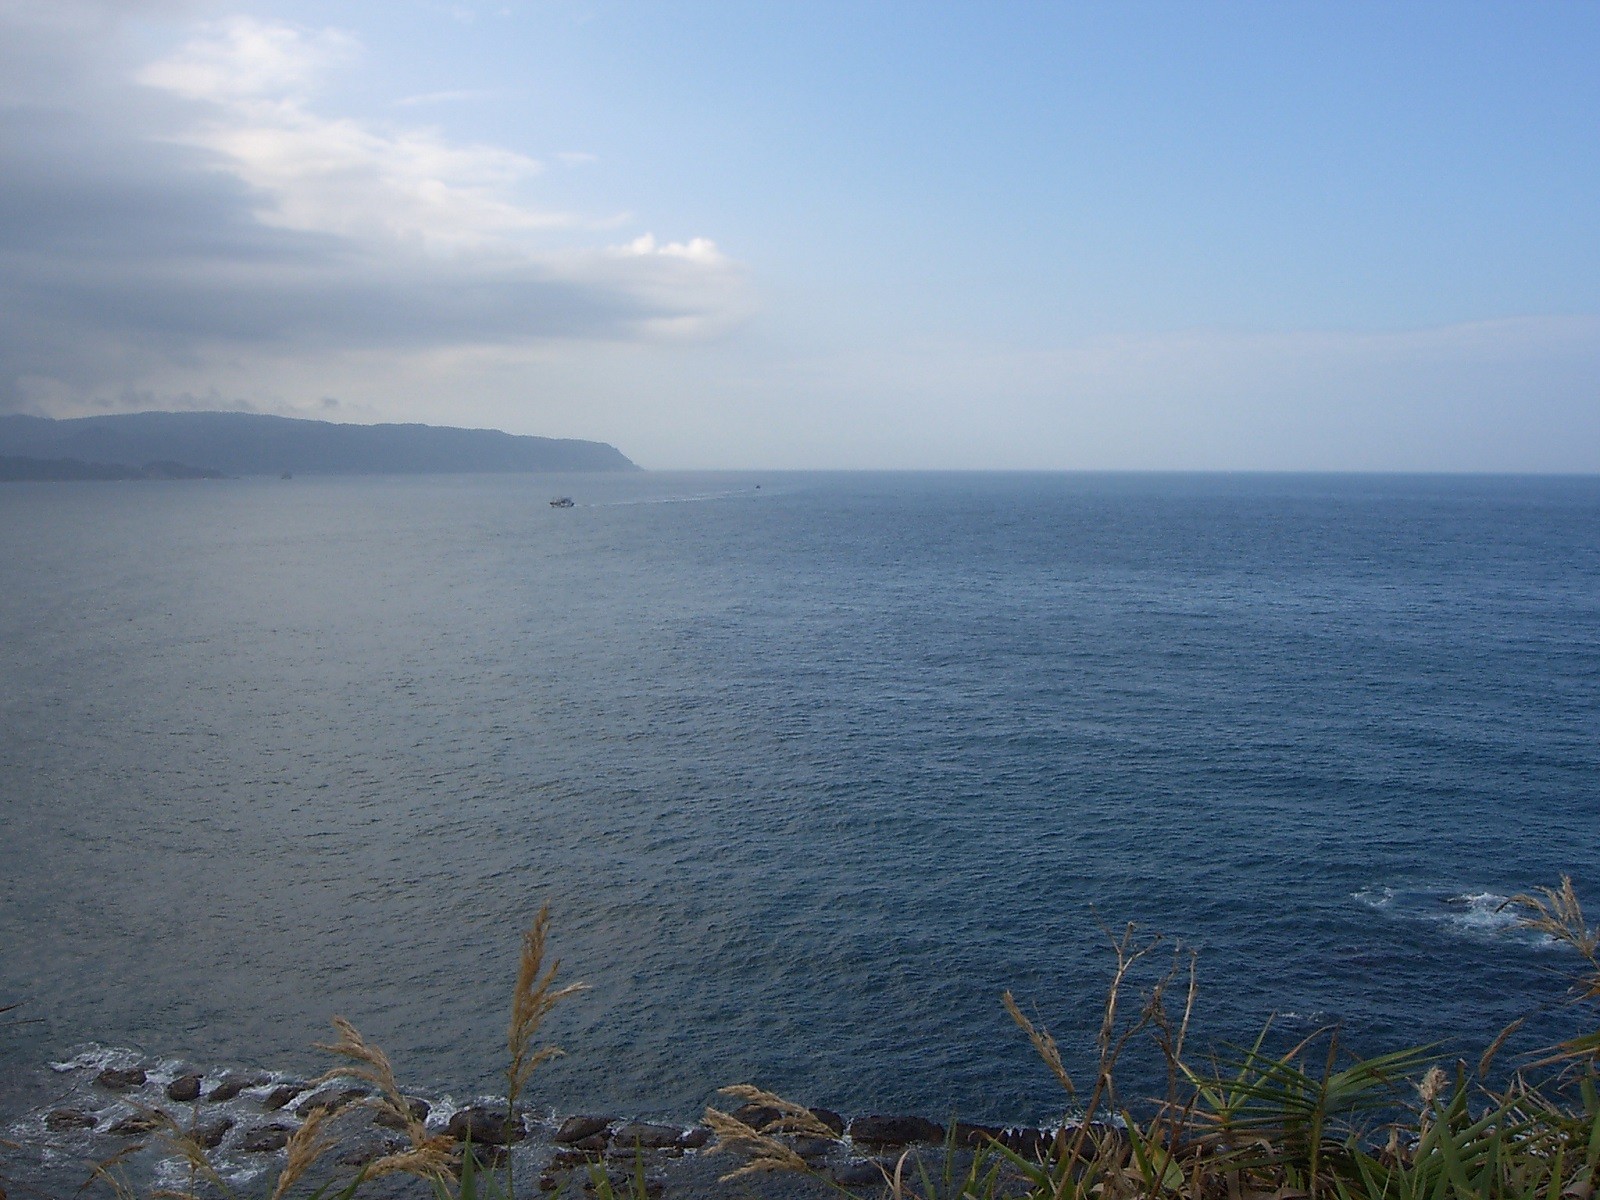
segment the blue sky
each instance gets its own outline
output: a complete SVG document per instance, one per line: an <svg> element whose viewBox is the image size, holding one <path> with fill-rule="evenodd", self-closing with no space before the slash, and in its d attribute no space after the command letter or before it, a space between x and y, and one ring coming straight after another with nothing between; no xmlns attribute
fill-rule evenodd
<svg viewBox="0 0 1600 1200"><path fill-rule="evenodd" d="M1424 4L362 3L0 3L0 179L0 288L0 407L63 415L134 408L239 407L349 420L418 420L609 440L646 466L1487 470L1600 471L1600 4Z"/></svg>

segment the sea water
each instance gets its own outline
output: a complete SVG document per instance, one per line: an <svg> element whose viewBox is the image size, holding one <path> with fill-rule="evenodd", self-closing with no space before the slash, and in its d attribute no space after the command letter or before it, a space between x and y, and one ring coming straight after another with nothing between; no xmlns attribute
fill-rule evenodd
<svg viewBox="0 0 1600 1200"><path fill-rule="evenodd" d="M540 1069L530 1096L547 1108L691 1119L720 1085L748 1081L849 1113L902 1110L989 1120L1047 1120L1065 1100L1000 1005L1005 989L1054 1031L1073 1071L1089 1065L1111 959L1108 939L1130 921L1200 954L1195 1036L1208 1046L1248 1041L1270 1017L1295 1036L1334 1023L1358 1052L1433 1040L1475 1054L1511 1019L1534 1011L1527 1038L1569 1032L1561 1002L1572 958L1518 926L1504 899L1569 873L1600 913L1600 481L1590 478L646 473L581 477L314 478L0 487L0 1001L24 1001L0 1034L10 1080L81 1055L310 1072L333 1013L355 1021L414 1087L460 1097L495 1088L520 931L547 902L563 979L588 982L547 1024L568 1055Z"/></svg>

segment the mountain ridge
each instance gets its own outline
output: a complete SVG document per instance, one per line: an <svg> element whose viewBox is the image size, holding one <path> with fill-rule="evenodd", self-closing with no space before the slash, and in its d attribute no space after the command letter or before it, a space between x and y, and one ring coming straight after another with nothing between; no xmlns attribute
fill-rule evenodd
<svg viewBox="0 0 1600 1200"><path fill-rule="evenodd" d="M137 468L153 462L168 462L235 475L282 474L422 474L447 473L625 471L640 469L615 447L603 442L510 434L499 430L396 423L361 425L254 413L155 411L61 419L14 414L0 416L0 456L78 460Z"/></svg>

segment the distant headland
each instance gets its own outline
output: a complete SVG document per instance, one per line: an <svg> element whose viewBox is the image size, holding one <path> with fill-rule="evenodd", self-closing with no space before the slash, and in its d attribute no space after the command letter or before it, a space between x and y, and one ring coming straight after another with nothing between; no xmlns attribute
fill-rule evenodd
<svg viewBox="0 0 1600 1200"><path fill-rule="evenodd" d="M448 473L629 471L639 468L613 446L602 442L508 434L500 431L408 424L359 425L238 412L144 412L68 419L0 414L0 480L63 479L197 478L227 475L425 474Z"/></svg>

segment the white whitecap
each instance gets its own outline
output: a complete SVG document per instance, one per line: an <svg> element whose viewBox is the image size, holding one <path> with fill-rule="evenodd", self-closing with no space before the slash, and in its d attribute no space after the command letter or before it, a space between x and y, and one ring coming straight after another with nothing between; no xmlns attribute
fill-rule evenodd
<svg viewBox="0 0 1600 1200"><path fill-rule="evenodd" d="M1510 896L1504 892L1482 887L1447 887L1374 885L1352 893L1352 899L1395 919L1425 923L1439 928L1450 936L1481 942L1513 942L1524 946L1544 948L1556 944L1549 936L1529 927L1520 908L1510 903Z"/></svg>
<svg viewBox="0 0 1600 1200"><path fill-rule="evenodd" d="M51 1070L57 1073L65 1073L78 1070L116 1068L127 1068L137 1064L144 1058L138 1051L124 1047L110 1047L90 1043L72 1058L48 1063Z"/></svg>

